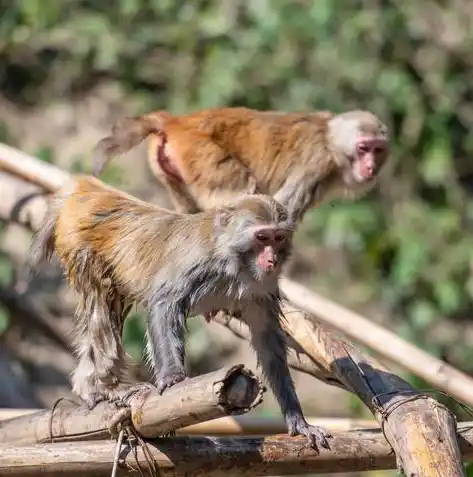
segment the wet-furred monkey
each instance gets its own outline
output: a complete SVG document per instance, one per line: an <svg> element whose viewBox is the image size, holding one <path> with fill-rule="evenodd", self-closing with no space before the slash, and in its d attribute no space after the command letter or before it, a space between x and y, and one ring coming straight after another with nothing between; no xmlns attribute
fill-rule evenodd
<svg viewBox="0 0 473 477"><path fill-rule="evenodd" d="M147 348L153 372L153 383L160 393L186 378L184 336L186 316L211 313L217 309L236 310L250 329L252 346L255 350L264 375L279 403L291 435L304 434L312 446L328 447L329 433L323 428L309 425L304 417L287 364L285 339L281 325L280 293L277 280L290 253L295 224L286 208L268 195L243 195L221 207L194 214L184 214L160 208L112 188L95 177L77 175L53 195L47 216L32 245L30 263L34 268L57 253L70 284L79 295L75 343L79 361L72 377L73 390L91 407L101 400L121 401L135 392L150 387L147 383L132 384L127 380L126 357L122 341L123 323L133 302L142 303L147 311ZM21 176L29 176L28 166L21 167L21 161L4 165L0 159L0 167Z"/></svg>
<svg viewBox="0 0 473 477"><path fill-rule="evenodd" d="M356 198L372 188L390 153L388 127L375 115L369 111L353 110L339 114L323 111L308 113L289 113L257 110L240 107L209 109L183 115L172 115L165 111L157 111L141 116L124 118L114 126L109 136L99 141L94 150L93 163L94 174L98 175L105 165L113 156L127 152L149 136L148 160L153 173L165 186L177 210L192 213L219 205L242 193L261 193L270 195L295 212L298 221L309 208L338 197Z"/></svg>

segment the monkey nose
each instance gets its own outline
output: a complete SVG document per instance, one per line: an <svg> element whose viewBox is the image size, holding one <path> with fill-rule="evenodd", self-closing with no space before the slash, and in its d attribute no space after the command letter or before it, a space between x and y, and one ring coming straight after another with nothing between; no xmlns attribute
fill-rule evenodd
<svg viewBox="0 0 473 477"><path fill-rule="evenodd" d="M276 257L272 257L268 258L268 269L273 270L275 269L277 262L277 261Z"/></svg>

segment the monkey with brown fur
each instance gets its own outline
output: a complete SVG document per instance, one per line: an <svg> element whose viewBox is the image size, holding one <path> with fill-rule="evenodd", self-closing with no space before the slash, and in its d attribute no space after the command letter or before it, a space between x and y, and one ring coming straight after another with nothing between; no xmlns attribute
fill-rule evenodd
<svg viewBox="0 0 473 477"><path fill-rule="evenodd" d="M143 383L133 386L127 385L125 358L122 340L122 326L129 310L129 302L141 302L148 312L147 347L156 387L160 393L186 378L184 363L184 327L187 315L212 313L214 309L238 310L251 331L251 343L257 354L259 363L280 405L291 435L305 435L313 447L328 447L327 438L331 436L325 429L309 425L305 419L287 365L285 340L281 325L280 295L277 281L282 267L291 252L294 223L285 208L269 196L261 195L243 196L219 208L195 214L182 214L160 208L123 193L90 176L77 176L54 195L49 213L32 246L32 263L37 265L55 252L60 259L70 284L79 294L76 343L79 361L72 378L74 391L92 407L102 399L121 400L150 385Z"/></svg>
<svg viewBox="0 0 473 477"><path fill-rule="evenodd" d="M141 116L125 118L113 127L111 135L99 141L94 150L93 165L94 174L98 175L109 160L115 155L127 152L149 136L148 160L155 177L164 184L177 210L192 213L217 206L243 193L261 193L271 195L294 212L299 220L309 208L338 197L357 198L372 188L389 156L389 140L387 127L372 112L355 110L339 114L323 111L311 113L286 113L237 107L208 109L184 115L172 115L162 110Z"/></svg>

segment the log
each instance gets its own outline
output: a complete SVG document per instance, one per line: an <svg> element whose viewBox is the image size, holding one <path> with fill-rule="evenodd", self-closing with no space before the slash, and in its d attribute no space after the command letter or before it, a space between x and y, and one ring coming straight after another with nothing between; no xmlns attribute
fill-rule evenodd
<svg viewBox="0 0 473 477"><path fill-rule="evenodd" d="M395 455L379 430L335 432L329 450L321 449L319 454L308 448L306 439L301 437L275 436L263 438L243 438L177 437L148 440L147 445L158 471L153 474L149 473L148 460L140 447L134 455L135 446L126 445L120 454L121 460L118 467L118 475L123 476L155 475L176 477L181 476L225 477L229 475L250 476L293 475L368 471L394 469L396 465ZM21 447L0 445L0 475L19 476L23 477L41 475L48 477L58 476L79 477L110 477L117 443L110 441L104 441L32 445ZM473 423L464 423L459 429L462 456L466 462L473 459ZM138 463L144 474L130 470L138 468ZM426 473L407 474L421 477ZM439 474L445 477L459 474Z"/></svg>
<svg viewBox="0 0 473 477"><path fill-rule="evenodd" d="M283 433L287 432L286 423L282 417L263 417L243 415L239 416L227 416L188 426L176 430L176 435L202 435L209 436L240 435L267 435ZM375 420L369 419L339 418L319 418L305 416L310 425L324 427L334 431L345 431L359 429L375 429L380 427ZM39 411L38 409L0 409L0 421L35 413Z"/></svg>
<svg viewBox="0 0 473 477"><path fill-rule="evenodd" d="M228 414L235 415L245 413L257 406L262 400L264 388L259 379L248 369L240 364L186 380L168 389L162 396L153 391L144 398L134 397L130 403L132 423L136 431L144 437L156 437L177 429L223 416ZM84 406L78 406L70 403L65 406L59 406L52 410L44 410L0 422L0 443L21 445L32 443L105 439L110 436L108 425L117 412L116 404L103 401L90 411Z"/></svg>

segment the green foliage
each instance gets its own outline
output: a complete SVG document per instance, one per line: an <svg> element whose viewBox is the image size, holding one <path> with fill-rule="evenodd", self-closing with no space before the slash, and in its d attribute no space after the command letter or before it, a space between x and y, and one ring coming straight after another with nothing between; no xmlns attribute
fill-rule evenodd
<svg viewBox="0 0 473 477"><path fill-rule="evenodd" d="M10 323L10 315L7 309L0 304L0 337L7 330Z"/></svg>
<svg viewBox="0 0 473 477"><path fill-rule="evenodd" d="M131 313L127 320L124 329L124 345L127 352L135 361L137 361L143 358L143 346L145 342L146 318L142 312Z"/></svg>

